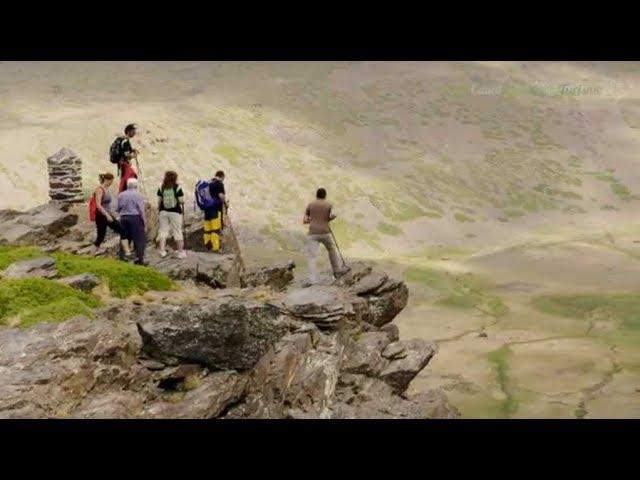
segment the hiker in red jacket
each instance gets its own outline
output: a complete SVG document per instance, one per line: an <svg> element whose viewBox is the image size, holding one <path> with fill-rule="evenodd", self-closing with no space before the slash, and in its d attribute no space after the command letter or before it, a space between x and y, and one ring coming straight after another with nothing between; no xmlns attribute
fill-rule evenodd
<svg viewBox="0 0 640 480"><path fill-rule="evenodd" d="M121 176L119 185L118 194L126 190L127 190L127 181L131 178L137 179L138 177L137 173L129 162L130 161L123 161L121 168L120 166Z"/></svg>
<svg viewBox="0 0 640 480"><path fill-rule="evenodd" d="M110 154L112 163L117 163L120 176L120 180L118 192L120 193L127 189L127 180L130 178L138 178L137 172L133 168L131 164L131 159L137 158L138 151L131 146L131 139L137 134L137 126L134 124L130 124L125 127L124 132L126 136L117 138L111 148Z"/></svg>

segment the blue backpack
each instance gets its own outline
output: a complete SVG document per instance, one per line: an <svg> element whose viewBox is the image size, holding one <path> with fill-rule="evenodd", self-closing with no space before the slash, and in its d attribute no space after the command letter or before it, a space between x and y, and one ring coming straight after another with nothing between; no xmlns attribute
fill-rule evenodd
<svg viewBox="0 0 640 480"><path fill-rule="evenodd" d="M221 202L219 198L214 198L211 196L210 189L211 181L200 180L196 183L195 190L195 202L201 210L208 210L221 207Z"/></svg>

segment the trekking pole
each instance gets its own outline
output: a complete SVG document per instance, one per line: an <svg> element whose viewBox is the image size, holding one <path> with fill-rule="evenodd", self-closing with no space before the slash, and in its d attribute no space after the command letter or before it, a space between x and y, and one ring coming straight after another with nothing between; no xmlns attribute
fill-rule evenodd
<svg viewBox="0 0 640 480"><path fill-rule="evenodd" d="M343 265L344 269L348 267L346 263L339 247L335 236L330 226L329 225L329 229L333 239L334 243L335 244L341 258Z"/></svg>
<svg viewBox="0 0 640 480"><path fill-rule="evenodd" d="M140 167L137 154L134 158L135 158L137 173L139 180L141 188L142 193L146 198L146 190L144 186L143 177Z"/></svg>
<svg viewBox="0 0 640 480"><path fill-rule="evenodd" d="M182 225L183 241L183 250L187 251L186 250L186 218L184 205L183 203L182 210L182 215L183 221Z"/></svg>

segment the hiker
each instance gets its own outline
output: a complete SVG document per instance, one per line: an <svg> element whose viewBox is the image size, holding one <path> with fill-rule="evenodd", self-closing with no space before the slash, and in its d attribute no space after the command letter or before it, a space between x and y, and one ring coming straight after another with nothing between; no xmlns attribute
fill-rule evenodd
<svg viewBox="0 0 640 480"><path fill-rule="evenodd" d="M115 139L110 148L110 161L118 166L118 171L120 175L119 192L120 193L126 190L127 182L129 178L137 178L137 174L131 164L131 158L137 158L138 151L131 146L131 139L137 134L137 126L134 124L129 124L124 129L125 136L120 136Z"/></svg>
<svg viewBox="0 0 640 480"><path fill-rule="evenodd" d="M157 190L159 214L159 223L158 238L160 250L160 257L164 258L167 254L166 249L166 242L169 235L171 235L176 243L177 247L177 258L186 258L186 253L184 250L184 242L182 230L183 223L184 201L184 194L182 189L178 184L178 174L174 171L166 171L161 187Z"/></svg>
<svg viewBox="0 0 640 480"><path fill-rule="evenodd" d="M124 242L132 241L134 245L136 254L135 264L145 265L149 264L144 259L145 248L146 244L145 229L145 211L144 200L138 189L138 180L130 177L127 181L127 190L118 194L118 203L117 210L120 215L121 237L124 247Z"/></svg>
<svg viewBox="0 0 640 480"><path fill-rule="evenodd" d="M95 221L97 234L94 244L96 249L94 253L96 256L104 254L105 250L101 246L104 241L106 236L107 228L111 228L115 232L120 235L121 233L121 227L111 207L112 199L109 189L114 180L114 175L110 173L104 173L99 175L99 180L100 184L94 192L92 201L94 210L93 220ZM123 249L126 256L130 255L128 245ZM90 211L92 207L90 204Z"/></svg>
<svg viewBox="0 0 640 480"><path fill-rule="evenodd" d="M306 252L308 263L308 281L304 284L307 286L315 284L316 280L316 257L318 244L323 244L328 251L329 257L335 279L348 271L346 267L341 270L336 246L332 238L329 222L335 219L337 216L331 212L333 205L326 200L327 193L324 188L318 188L316 195L316 200L308 204L303 219L303 224L308 224L309 228L306 246Z"/></svg>
<svg viewBox="0 0 640 480"><path fill-rule="evenodd" d="M223 206L226 210L228 206L224 184L225 175L223 171L217 171L214 178L210 182L202 181L197 182L196 187L196 201L198 205L204 213L204 244L207 250L219 253L221 248L220 236L223 229Z"/></svg>

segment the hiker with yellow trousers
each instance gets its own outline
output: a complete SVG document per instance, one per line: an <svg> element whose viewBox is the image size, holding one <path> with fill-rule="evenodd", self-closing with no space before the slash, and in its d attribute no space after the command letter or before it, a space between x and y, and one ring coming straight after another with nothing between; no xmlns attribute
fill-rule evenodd
<svg viewBox="0 0 640 480"><path fill-rule="evenodd" d="M204 214L204 234L203 238L204 244L207 250L219 253L221 249L221 243L220 236L224 227L223 220L223 207L228 209L228 202L226 195L224 184L225 175L223 171L217 171L214 178L210 181L199 180L196 185L195 196L197 204Z"/></svg>

